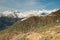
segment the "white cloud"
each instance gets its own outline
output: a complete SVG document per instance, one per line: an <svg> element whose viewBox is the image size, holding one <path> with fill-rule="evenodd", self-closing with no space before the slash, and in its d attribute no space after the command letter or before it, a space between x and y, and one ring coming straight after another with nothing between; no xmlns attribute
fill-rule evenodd
<svg viewBox="0 0 60 40"><path fill-rule="evenodd" d="M45 4L42 2L40 1L48 1L46 0L39 0L39 2L36 1L38 0L0 0L0 10L5 10L12 9L16 9L20 10L18 9L23 10L29 10L40 9L44 9L48 7L49 6L55 5L54 4L54 2L50 2L46 4Z"/></svg>
<svg viewBox="0 0 60 40"><path fill-rule="evenodd" d="M0 6L0 12L6 11L9 10L15 10L15 9L3 6Z"/></svg>

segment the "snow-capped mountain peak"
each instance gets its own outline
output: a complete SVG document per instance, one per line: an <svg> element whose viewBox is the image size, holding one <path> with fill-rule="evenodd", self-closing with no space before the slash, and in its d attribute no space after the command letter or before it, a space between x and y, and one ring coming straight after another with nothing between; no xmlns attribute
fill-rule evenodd
<svg viewBox="0 0 60 40"><path fill-rule="evenodd" d="M23 12L22 12L15 10L9 10L2 13L3 16L11 17L16 18L28 18L32 16L44 16L56 11L58 10L56 9L52 10L34 10Z"/></svg>

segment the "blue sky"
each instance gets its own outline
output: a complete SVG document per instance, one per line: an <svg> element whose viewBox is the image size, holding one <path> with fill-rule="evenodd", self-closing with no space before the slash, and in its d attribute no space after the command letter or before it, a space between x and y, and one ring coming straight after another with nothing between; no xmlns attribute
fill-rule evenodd
<svg viewBox="0 0 60 40"><path fill-rule="evenodd" d="M39 10L44 9L48 10L52 9L56 9L60 8L60 0L0 0L0 11L10 10L11 9L24 11L31 10Z"/></svg>

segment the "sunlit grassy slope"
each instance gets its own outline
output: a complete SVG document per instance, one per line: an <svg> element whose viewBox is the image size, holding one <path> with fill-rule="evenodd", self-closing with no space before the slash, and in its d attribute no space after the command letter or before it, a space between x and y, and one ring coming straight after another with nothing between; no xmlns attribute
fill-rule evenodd
<svg viewBox="0 0 60 40"><path fill-rule="evenodd" d="M13 25L4 30L0 31L0 40L60 40L60 10L57 11L47 16L40 16L42 17L34 16L29 18L23 21L19 21L17 22Z"/></svg>

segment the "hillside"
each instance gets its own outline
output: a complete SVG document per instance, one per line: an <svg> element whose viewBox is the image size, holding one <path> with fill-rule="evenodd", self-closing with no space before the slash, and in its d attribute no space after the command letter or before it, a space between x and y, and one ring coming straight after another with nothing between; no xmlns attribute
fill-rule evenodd
<svg viewBox="0 0 60 40"><path fill-rule="evenodd" d="M8 27L6 26L11 26L12 25L16 22L20 20L21 21L25 20L30 17L35 16L45 16L51 13L52 12L57 11L55 10L34 10L25 12L21 12L16 10L7 10L9 11L5 11L1 13L0 14L0 31L6 29ZM27 14L26 15L26 13L27 13Z"/></svg>
<svg viewBox="0 0 60 40"><path fill-rule="evenodd" d="M57 11L52 13L46 16L39 16L41 17L37 16L34 16L30 17L23 21L18 21L11 26L4 30L0 31L0 40L59 40L60 38L60 10ZM58 15L59 15L59 16L58 17Z"/></svg>

